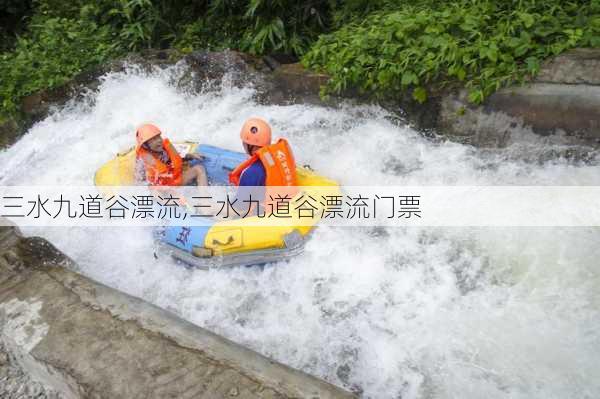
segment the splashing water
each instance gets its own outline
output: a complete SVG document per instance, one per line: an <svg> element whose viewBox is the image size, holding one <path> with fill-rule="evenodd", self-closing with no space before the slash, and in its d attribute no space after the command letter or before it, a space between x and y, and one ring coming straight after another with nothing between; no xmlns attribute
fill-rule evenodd
<svg viewBox="0 0 600 399"><path fill-rule="evenodd" d="M288 263L208 272L191 271L172 262L154 260L151 230L132 228L65 228L25 229L25 233L45 236L78 263L81 273L170 310L191 321L248 346L268 356L370 398L600 398L600 270L600 228L515 229L318 228L302 256ZM183 93L172 83L184 67L180 66L145 74L135 68L104 76L101 86L83 101L73 102L31 128L20 141L0 155L3 167L0 185L91 184L95 170L121 150L133 145L135 125L152 120L173 140L193 140L241 151L238 130L248 116L263 116L272 123L275 133L288 137L299 162L347 185L513 184L534 185L600 185L600 168L595 160L586 164L559 159L532 163L531 153L556 149L540 140L514 144L504 150L486 151L448 142L432 143L407 126L392 124L388 114L378 107L344 105L337 110L314 106L265 106L253 101L254 89L223 86L220 91L195 94Z"/></svg>

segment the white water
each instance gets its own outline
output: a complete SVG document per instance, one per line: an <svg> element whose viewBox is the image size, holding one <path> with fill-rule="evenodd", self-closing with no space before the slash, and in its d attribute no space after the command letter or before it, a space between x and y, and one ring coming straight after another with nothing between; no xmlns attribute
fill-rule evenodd
<svg viewBox="0 0 600 399"><path fill-rule="evenodd" d="M25 233L43 235L78 262L81 272L104 283L143 298L273 358L371 398L600 398L600 230L589 228L567 229L317 229L304 256L286 264L208 272L191 271L168 261L154 261L150 231L140 229L27 229ZM239 150L238 130L246 117L261 115L290 140L299 161L347 185L500 184L600 185L600 167L558 160L533 164L519 160L553 148L534 139L501 151L485 152L452 143L434 144L407 127L399 127L389 122L384 111L375 107L350 107L336 111L313 106L261 106L252 100L253 90L224 87L221 92L191 95L178 92L170 82L182 71L176 69L145 75L135 70L106 76L101 87L84 102L74 103L34 126L17 144L0 154L0 184L91 184L96 168L132 143L134 127L143 121L154 121L174 140L195 140Z"/></svg>

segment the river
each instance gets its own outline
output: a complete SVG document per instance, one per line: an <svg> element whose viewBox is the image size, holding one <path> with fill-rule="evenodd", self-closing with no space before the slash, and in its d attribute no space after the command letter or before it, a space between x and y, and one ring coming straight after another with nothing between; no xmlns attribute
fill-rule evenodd
<svg viewBox="0 0 600 399"><path fill-rule="evenodd" d="M151 231L141 228L76 228L25 228L24 233L44 236L78 263L78 271L98 281L144 299L277 360L359 393L363 398L600 398L600 228L319 228L312 237L304 255L288 263L217 271L191 271L169 260L154 260ZM173 140L193 140L241 151L238 132L245 118L259 115L271 121L275 135L289 138L299 164L309 164L317 171L346 185L600 185L600 154L585 163L546 155L561 151L562 147L524 131L523 139L502 150L483 150L455 143L429 140L377 107L348 105L333 109L310 105L262 105L253 100L254 88L233 88L225 82L220 90L196 94L184 93L173 84L182 66L146 74L133 67L126 71L105 75L99 88L34 125L20 141L0 154L0 185L92 185L95 170L118 152L134 144L134 128L143 121L153 121Z"/></svg>

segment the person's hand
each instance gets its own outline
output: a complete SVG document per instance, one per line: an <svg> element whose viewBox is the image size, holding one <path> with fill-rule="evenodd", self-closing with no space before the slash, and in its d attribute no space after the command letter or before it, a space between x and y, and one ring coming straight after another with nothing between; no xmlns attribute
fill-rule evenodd
<svg viewBox="0 0 600 399"><path fill-rule="evenodd" d="M202 155L198 153L188 153L184 158L184 159L189 160L203 160L205 157Z"/></svg>

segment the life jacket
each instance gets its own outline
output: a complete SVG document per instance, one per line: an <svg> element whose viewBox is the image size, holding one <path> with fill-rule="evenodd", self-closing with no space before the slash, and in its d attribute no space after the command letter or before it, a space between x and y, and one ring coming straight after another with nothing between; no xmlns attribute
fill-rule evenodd
<svg viewBox="0 0 600 399"><path fill-rule="evenodd" d="M282 138L275 143L261 148L258 150L249 158L236 167L229 175L229 181L234 185L239 186L240 179L243 172L252 164L257 161L261 162L265 170L266 174L265 184L266 188L264 206L268 212L272 212L273 207L273 203L278 202L277 199L287 197L291 199L298 192L297 185L296 166L293 154L287 141Z"/></svg>
<svg viewBox="0 0 600 399"><path fill-rule="evenodd" d="M146 173L146 178L150 185L157 186L179 186L182 182L183 160L169 140L165 138L163 141L163 147L170 159L170 163L165 163L154 153L141 146L136 152L137 157L144 162Z"/></svg>

